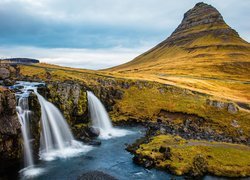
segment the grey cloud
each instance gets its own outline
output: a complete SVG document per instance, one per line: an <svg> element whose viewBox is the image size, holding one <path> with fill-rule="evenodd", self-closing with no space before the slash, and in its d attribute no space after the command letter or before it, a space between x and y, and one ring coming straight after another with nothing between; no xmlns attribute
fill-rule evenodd
<svg viewBox="0 0 250 180"><path fill-rule="evenodd" d="M111 54L115 47L128 48L136 52L131 56L126 56L130 59L143 51L137 50L144 47L152 47L169 36L182 20L184 13L195 5L199 1L195 0L97 0L6 0L0 0L0 56L13 56L38 57L48 61L57 63L61 60L66 60L62 56L67 56L70 48L74 53L74 58L87 59L86 55L77 56L76 49L83 50L96 51L96 53L105 54L102 50L105 49ZM250 1L224 0L204 0L209 4L211 4L221 12L225 20L232 28L236 29L243 38L250 42L250 37L249 33L250 27L249 23L250 21L249 11L250 7ZM102 68L107 66L106 60L114 58L109 56L97 57L93 59L89 58L88 64L92 64L91 68L95 67ZM113 65L122 63L124 58L119 58L119 53L121 57L126 57L120 50L116 55L116 61L108 65ZM64 48L65 52L61 50L61 57L54 58L53 53L59 53L54 49ZM21 51L25 46L34 47L29 51ZM37 55L43 51L47 54L45 58ZM84 60L83 67L88 63ZM10 50L7 54L6 50Z"/></svg>

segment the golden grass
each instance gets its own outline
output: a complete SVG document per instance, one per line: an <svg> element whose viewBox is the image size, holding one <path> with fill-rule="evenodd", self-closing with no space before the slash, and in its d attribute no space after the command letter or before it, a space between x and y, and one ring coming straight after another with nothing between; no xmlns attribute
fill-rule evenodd
<svg viewBox="0 0 250 180"><path fill-rule="evenodd" d="M227 143L217 142L212 142L193 140L185 140L178 136L166 135L159 135L154 137L153 137L149 143L140 145L139 149L137 149L136 153L145 157L149 157L155 161L157 167L164 169L169 169L173 173L178 175L182 175L188 173L192 170L195 157L199 154L207 164L207 172L213 174L220 176L237 177L243 176L244 177L250 175L250 147L243 145L239 145ZM159 152L160 147L170 148L170 159L165 159L164 154Z"/></svg>
<svg viewBox="0 0 250 180"><path fill-rule="evenodd" d="M141 74L137 76L136 74L126 76L116 73L96 71L88 71L70 68L53 66L54 65L37 64L31 66L21 65L20 67L22 75L33 76L34 74L43 80L46 80L46 72L49 72L52 76L50 81L57 81L72 80L92 86L98 84L98 79L114 79L117 81L137 81L137 79L146 80L149 85L148 87L144 86L140 88L132 86L128 89L122 89L124 93L122 100L117 100L113 111L109 113L114 121L126 120L129 117L142 120L142 119L147 120L147 119L156 120L157 116L161 109L173 112L182 112L196 115L212 121L210 125L217 129L223 129L225 126L227 133L233 135L236 133L236 129L230 125L233 120L237 120L245 135L250 132L250 115L249 111L239 108L239 112L235 114L229 113L226 108L223 110L212 107L206 104L206 100L211 98L223 102L232 101L239 101L249 103L249 88L247 84L243 84L239 81L230 81L206 79L198 79L194 77L167 76L161 79L157 76ZM163 87L166 84L170 84L175 86ZM161 88L165 89L163 93L158 90ZM201 92L205 94L202 95L194 92ZM185 88L193 91L193 92L183 89Z"/></svg>

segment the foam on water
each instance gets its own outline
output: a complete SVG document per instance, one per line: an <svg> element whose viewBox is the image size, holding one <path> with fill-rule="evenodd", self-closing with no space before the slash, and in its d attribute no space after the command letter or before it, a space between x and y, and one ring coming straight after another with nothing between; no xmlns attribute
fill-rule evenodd
<svg viewBox="0 0 250 180"><path fill-rule="evenodd" d="M72 145L64 148L62 149L55 149L47 152L45 151L43 152L42 150L40 153L40 159L46 161L51 161L57 159L65 159L82 155L93 149L93 147L91 146L85 145L80 142L73 140L72 141Z"/></svg>
<svg viewBox="0 0 250 180"><path fill-rule="evenodd" d="M42 168L34 167L35 166L30 166L25 168L24 168L19 171L19 172L22 176L22 179L31 179L36 177L40 175L46 171Z"/></svg>
<svg viewBox="0 0 250 180"><path fill-rule="evenodd" d="M112 128L108 131L104 130L100 128L100 133L99 138L105 140L112 138L125 136L132 133L134 132L122 129L116 128Z"/></svg>

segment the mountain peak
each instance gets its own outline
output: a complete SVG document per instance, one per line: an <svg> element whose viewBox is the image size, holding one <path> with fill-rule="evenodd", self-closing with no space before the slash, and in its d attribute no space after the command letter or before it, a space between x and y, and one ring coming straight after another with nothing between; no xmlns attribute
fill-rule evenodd
<svg viewBox="0 0 250 180"><path fill-rule="evenodd" d="M222 16L217 9L210 5L209 5L202 2L200 3L198 3L191 9L184 14L184 17L181 24L180 25L177 29L184 29L193 27L198 25L215 24L213 23L219 24L223 24L225 23Z"/></svg>
<svg viewBox="0 0 250 180"><path fill-rule="evenodd" d="M162 74L182 74L190 75L190 74L199 76L202 75L210 76L219 74L225 77L233 77L233 74L238 77L246 78L246 75L248 71L250 55L250 44L242 39L235 30L225 23L222 16L218 10L212 6L202 2L196 4L194 7L186 12L181 23L171 35L171 36L146 52L137 57L133 60L125 64L110 69L112 70L116 70L120 72Z"/></svg>
<svg viewBox="0 0 250 180"><path fill-rule="evenodd" d="M205 35L211 35L215 37L221 37L225 40L229 40L226 38L234 37L239 38L239 37L238 33L227 25L224 20L222 16L218 10L212 6L202 2L196 4L193 8L187 11L184 15L184 17L181 23L171 35L169 38L162 42L165 44L172 45L181 45L185 44L190 43L194 40Z"/></svg>

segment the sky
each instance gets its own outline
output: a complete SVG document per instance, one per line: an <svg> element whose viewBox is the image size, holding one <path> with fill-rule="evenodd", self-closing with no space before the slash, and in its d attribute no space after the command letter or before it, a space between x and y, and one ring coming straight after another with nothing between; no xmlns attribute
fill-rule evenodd
<svg viewBox="0 0 250 180"><path fill-rule="evenodd" d="M157 44L168 37L180 23L185 12L190 9L199 1L195 0L0 0L0 58L20 57L35 58L43 62L73 67L93 69L101 69L121 64L129 61ZM207 0L203 1L216 7L222 14L226 22L239 33L241 37L250 42L250 0Z"/></svg>

